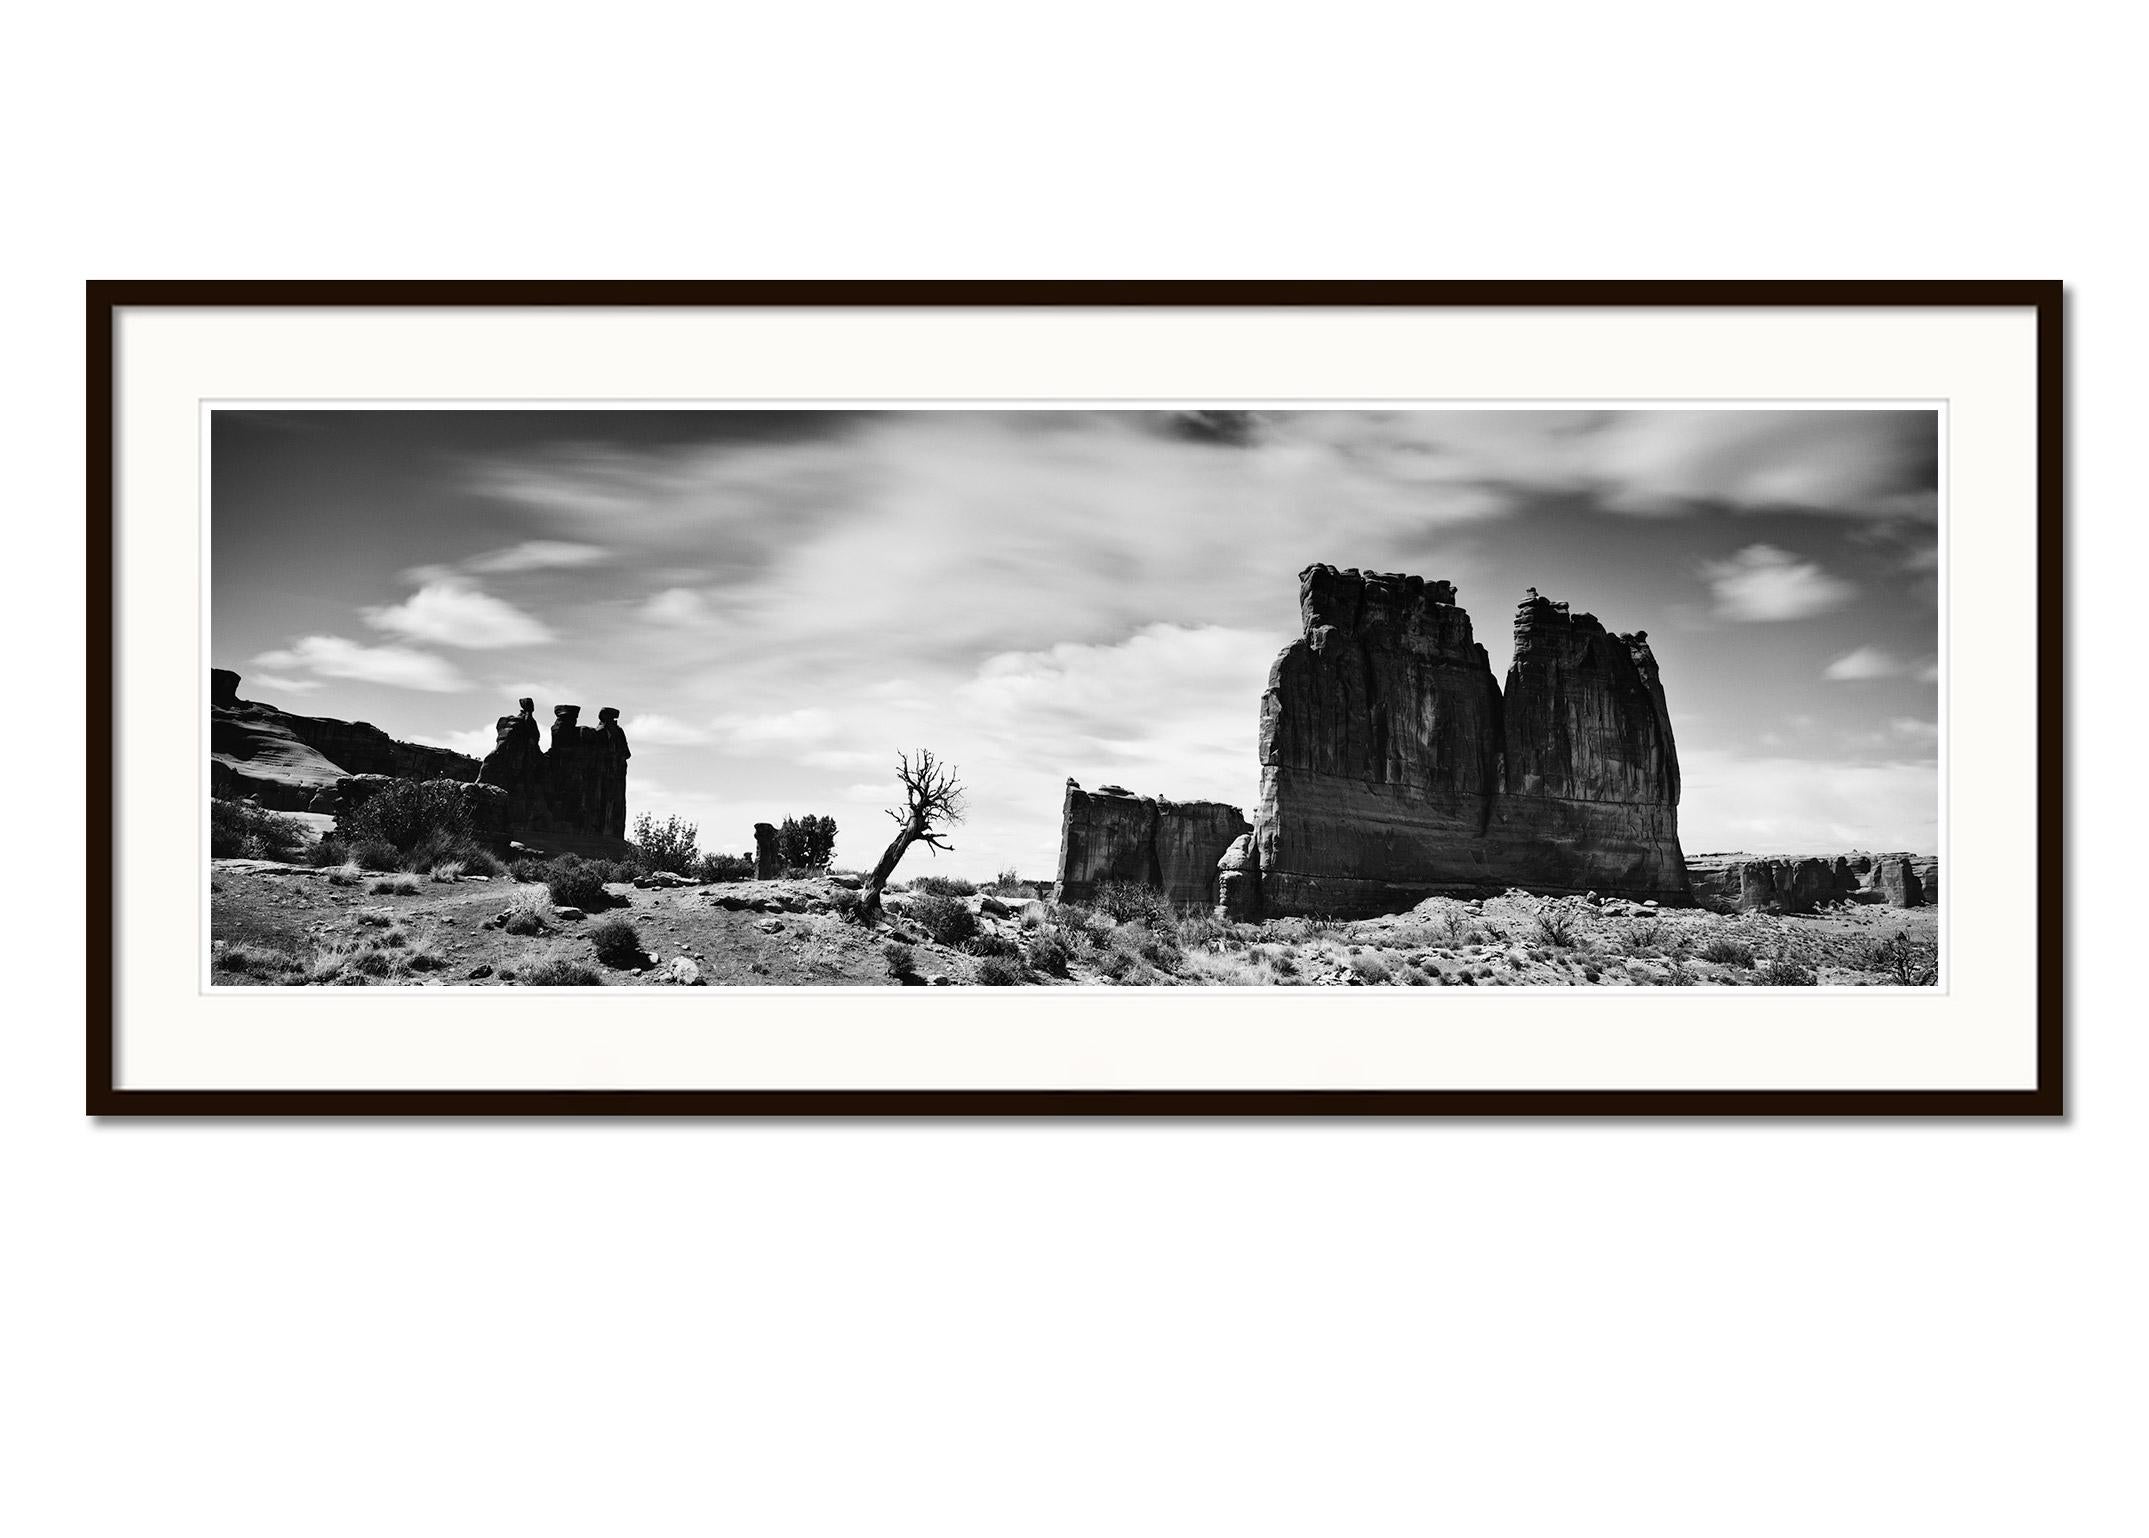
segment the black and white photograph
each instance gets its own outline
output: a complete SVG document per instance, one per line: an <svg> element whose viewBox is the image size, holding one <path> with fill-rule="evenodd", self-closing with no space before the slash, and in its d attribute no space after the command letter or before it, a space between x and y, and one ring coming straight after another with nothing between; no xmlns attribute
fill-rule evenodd
<svg viewBox="0 0 2149 1538"><path fill-rule="evenodd" d="M222 987L1929 988L1945 967L1940 754L1943 412L1932 405L1613 405L914 409L216 407L208 413L208 980Z"/></svg>

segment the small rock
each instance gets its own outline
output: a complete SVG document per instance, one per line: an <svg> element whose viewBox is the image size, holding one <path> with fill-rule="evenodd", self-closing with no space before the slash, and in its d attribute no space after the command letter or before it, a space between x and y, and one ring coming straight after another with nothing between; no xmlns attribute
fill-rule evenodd
<svg viewBox="0 0 2149 1538"><path fill-rule="evenodd" d="M853 890L860 889L863 885L863 877L856 875L845 874L843 875L831 875L828 879L838 886Z"/></svg>
<svg viewBox="0 0 2149 1538"><path fill-rule="evenodd" d="M945 975L936 975L929 979L929 985L937 987L942 986L952 986L953 982L951 978Z"/></svg>
<svg viewBox="0 0 2149 1538"><path fill-rule="evenodd" d="M663 985L688 986L701 986L705 984L699 967L693 959L682 955L674 958L659 969L654 982Z"/></svg>
<svg viewBox="0 0 2149 1538"><path fill-rule="evenodd" d="M564 920L582 920L587 916L582 909L578 907L564 905L554 906L552 911L555 917Z"/></svg>
<svg viewBox="0 0 2149 1538"><path fill-rule="evenodd" d="M780 933L784 927L782 920L774 917L769 917L758 921L755 927L762 932L770 934Z"/></svg>
<svg viewBox="0 0 2149 1538"><path fill-rule="evenodd" d="M472 979L478 979L492 976L494 968L489 964L481 964L468 971L467 976Z"/></svg>
<svg viewBox="0 0 2149 1538"><path fill-rule="evenodd" d="M1008 904L993 894L980 894L978 901L980 912L997 917L1007 917L1011 915L1011 910Z"/></svg>

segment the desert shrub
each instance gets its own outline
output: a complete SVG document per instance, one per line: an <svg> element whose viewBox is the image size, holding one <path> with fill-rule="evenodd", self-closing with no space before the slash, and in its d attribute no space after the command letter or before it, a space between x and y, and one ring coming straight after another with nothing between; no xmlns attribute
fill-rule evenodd
<svg viewBox="0 0 2149 1538"><path fill-rule="evenodd" d="M1109 881L1098 885L1093 893L1092 907L1121 923L1136 922L1155 924L1172 922L1174 915L1162 891L1137 882Z"/></svg>
<svg viewBox="0 0 2149 1538"><path fill-rule="evenodd" d="M248 801L218 799L211 802L211 852L213 857L288 860L295 859L310 836L307 827L295 819L270 812Z"/></svg>
<svg viewBox="0 0 2149 1538"><path fill-rule="evenodd" d="M1072 960L1070 948L1060 936L1051 932L1042 932L1029 939L1024 949L1024 958L1028 966L1037 971L1053 976L1067 976Z"/></svg>
<svg viewBox="0 0 2149 1538"><path fill-rule="evenodd" d="M1005 958L1018 957L1022 954L1020 946L1012 939L991 932L980 932L965 943L965 949L975 956Z"/></svg>
<svg viewBox="0 0 2149 1538"><path fill-rule="evenodd" d="M915 900L909 907L909 915L928 936L938 943L950 946L960 945L977 933L977 920L966 904L954 895L931 894Z"/></svg>
<svg viewBox="0 0 2149 1538"><path fill-rule="evenodd" d="M458 880L465 874L466 866L462 860L448 860L435 865L427 873L430 880L439 883L446 883Z"/></svg>
<svg viewBox="0 0 2149 1538"><path fill-rule="evenodd" d="M509 878L510 872L507 863L489 849L481 845L471 845L460 857L466 875L484 876L495 881Z"/></svg>
<svg viewBox="0 0 2149 1538"><path fill-rule="evenodd" d="M1897 986L1934 986L1937 982L1937 944L1913 940L1907 933L1900 932L1871 943L1866 955L1864 970L1882 972Z"/></svg>
<svg viewBox="0 0 2149 1538"><path fill-rule="evenodd" d="M365 873L355 861L350 861L333 867L325 871L326 878L332 886L356 886L364 880Z"/></svg>
<svg viewBox="0 0 2149 1538"><path fill-rule="evenodd" d="M1538 936L1552 946L1564 949L1578 946L1586 942L1580 915L1571 907L1556 903L1546 907L1536 915L1535 922Z"/></svg>
<svg viewBox="0 0 2149 1538"><path fill-rule="evenodd" d="M1774 986L1818 986L1817 971L1795 954L1788 940L1779 940L1777 948L1767 962L1767 983Z"/></svg>
<svg viewBox="0 0 2149 1538"><path fill-rule="evenodd" d="M386 907L360 909L355 915L355 923L361 927L371 927L386 928L394 926L398 921L394 910Z"/></svg>
<svg viewBox="0 0 2149 1538"><path fill-rule="evenodd" d="M594 986L603 984L602 975L562 946L541 953L524 962L517 970L517 979L526 985L548 987Z"/></svg>
<svg viewBox="0 0 2149 1538"><path fill-rule="evenodd" d="M368 891L373 895L415 895L419 890L418 882L406 875L374 881Z"/></svg>
<svg viewBox="0 0 2149 1538"><path fill-rule="evenodd" d="M817 871L830 863L838 826L832 817L809 814L803 817L787 816L777 830L776 841L777 852L784 865L803 872Z"/></svg>
<svg viewBox="0 0 2149 1538"><path fill-rule="evenodd" d="M1212 912L1191 910L1177 920L1173 931L1175 939L1183 950L1196 950L1214 945L1229 937L1230 927L1217 919Z"/></svg>
<svg viewBox="0 0 2149 1538"><path fill-rule="evenodd" d="M389 841L378 837L352 840L349 846L351 861L366 871L387 872L398 870L401 862L401 851Z"/></svg>
<svg viewBox="0 0 2149 1538"><path fill-rule="evenodd" d="M547 880L551 871L551 862L524 856L509 861L507 867L509 875L516 881L528 883L541 883Z"/></svg>
<svg viewBox="0 0 2149 1538"><path fill-rule="evenodd" d="M518 892L515 902L505 913L502 926L507 933L526 936L544 933L551 927L553 917L548 894L532 887Z"/></svg>
<svg viewBox="0 0 2149 1538"><path fill-rule="evenodd" d="M1025 975L1019 963L995 955L981 962L976 971L975 980L979 986L1016 986L1025 982Z"/></svg>
<svg viewBox="0 0 2149 1538"><path fill-rule="evenodd" d="M1270 967L1279 977L1288 978L1298 975L1300 969L1296 959L1288 950L1277 952L1269 962Z"/></svg>
<svg viewBox="0 0 2149 1538"><path fill-rule="evenodd" d="M645 872L665 871L685 876L692 874L698 863L698 826L675 815L658 822L651 814L641 813L634 821L631 840L640 848L636 864Z"/></svg>
<svg viewBox="0 0 2149 1538"><path fill-rule="evenodd" d="M1183 958L1182 952L1170 935L1154 930L1141 923L1124 924L1113 933L1110 944L1114 951L1125 953L1162 971L1171 972L1177 969Z"/></svg>
<svg viewBox="0 0 2149 1538"><path fill-rule="evenodd" d="M1103 952L1098 961L1098 969L1106 977L1116 982L1123 980L1140 969L1140 959L1130 951L1114 947Z"/></svg>
<svg viewBox="0 0 2149 1538"><path fill-rule="evenodd" d="M916 878L910 883L910 890L915 893L939 897L967 897L975 894L977 889L974 884L965 879L927 875Z"/></svg>
<svg viewBox="0 0 2149 1538"><path fill-rule="evenodd" d="M1713 935L1702 944L1698 952L1699 959L1708 962L1742 968L1751 968L1756 960L1753 948L1744 941L1729 935Z"/></svg>
<svg viewBox="0 0 2149 1538"><path fill-rule="evenodd" d="M592 911L606 906L609 900L604 888L605 873L570 857L554 862L545 877L548 892L554 904Z"/></svg>
<svg viewBox="0 0 2149 1538"><path fill-rule="evenodd" d="M896 942L890 942L883 946L882 955L889 976L899 979L917 976L915 953L910 946Z"/></svg>
<svg viewBox="0 0 2149 1538"><path fill-rule="evenodd" d="M1397 979L1403 986L1420 986L1437 985L1438 978L1436 973L1430 975L1413 963L1405 965L1397 974Z"/></svg>
<svg viewBox="0 0 2149 1538"><path fill-rule="evenodd" d="M344 841L331 834L320 839L305 852L305 862L316 868L325 869L343 865L349 858L348 848Z"/></svg>
<svg viewBox="0 0 2149 1538"><path fill-rule="evenodd" d="M613 917L598 922L589 929L588 936L599 960L609 967L624 968L639 964L643 958L643 949L636 927L625 918Z"/></svg>
<svg viewBox="0 0 2149 1538"><path fill-rule="evenodd" d="M862 900L856 891L838 888L827 897L827 907L832 914L846 922L859 922Z"/></svg>
<svg viewBox="0 0 2149 1538"><path fill-rule="evenodd" d="M1352 972L1364 983L1370 985L1386 984L1393 980L1392 969L1387 959L1377 953L1368 951L1351 957L1348 964Z"/></svg>
<svg viewBox="0 0 2149 1538"><path fill-rule="evenodd" d="M412 850L428 839L437 838L459 845L469 841L472 831L468 809L458 783L444 780L428 781L398 779L379 789L354 810L339 818L337 832L355 845L376 840L392 845L399 854Z"/></svg>
<svg viewBox="0 0 2149 1538"><path fill-rule="evenodd" d="M692 873L697 880L706 883L717 883L743 881L753 878L755 861L748 855L711 852L702 855Z"/></svg>

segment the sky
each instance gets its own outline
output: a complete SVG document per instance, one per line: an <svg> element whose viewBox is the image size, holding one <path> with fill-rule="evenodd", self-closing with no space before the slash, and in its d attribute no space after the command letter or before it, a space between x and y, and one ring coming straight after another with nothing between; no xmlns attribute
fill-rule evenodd
<svg viewBox="0 0 2149 1538"><path fill-rule="evenodd" d="M902 873L1052 875L1064 781L1254 808L1259 701L1273 657L1298 634L1297 572L1314 562L1450 580L1503 679L1513 607L1532 586L1619 631L1646 630L1661 666L1684 771L1683 848L1781 853L1938 847L1938 417L1928 410L871 411L217 410L211 428L211 664L241 673L241 696L483 756L516 699L618 709L633 749L628 812L688 818L708 850L748 851L753 823L812 812L836 817L838 865L868 866L892 836L897 751L928 747L960 768L971 811L945 856L913 851Z"/></svg>

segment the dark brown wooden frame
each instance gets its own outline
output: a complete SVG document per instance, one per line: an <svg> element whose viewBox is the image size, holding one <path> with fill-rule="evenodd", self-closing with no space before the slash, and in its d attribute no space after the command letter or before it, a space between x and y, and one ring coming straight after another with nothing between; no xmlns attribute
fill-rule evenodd
<svg viewBox="0 0 2149 1538"><path fill-rule="evenodd" d="M2064 287L2059 281L928 281L90 281L87 286L87 467L88 868L107 877L87 883L87 1111L97 1116L950 1116L1082 1115L1087 1116L2062 1116L2064 1053ZM297 307L1231 307L2008 308L2034 311L2037 329L2037 974L2037 1083L2033 1089L1994 1091L1070 1090L964 1091L274 1091L127 1090L116 1086L115 979L118 875L114 831L117 691L115 637L115 315L124 308Z"/></svg>

